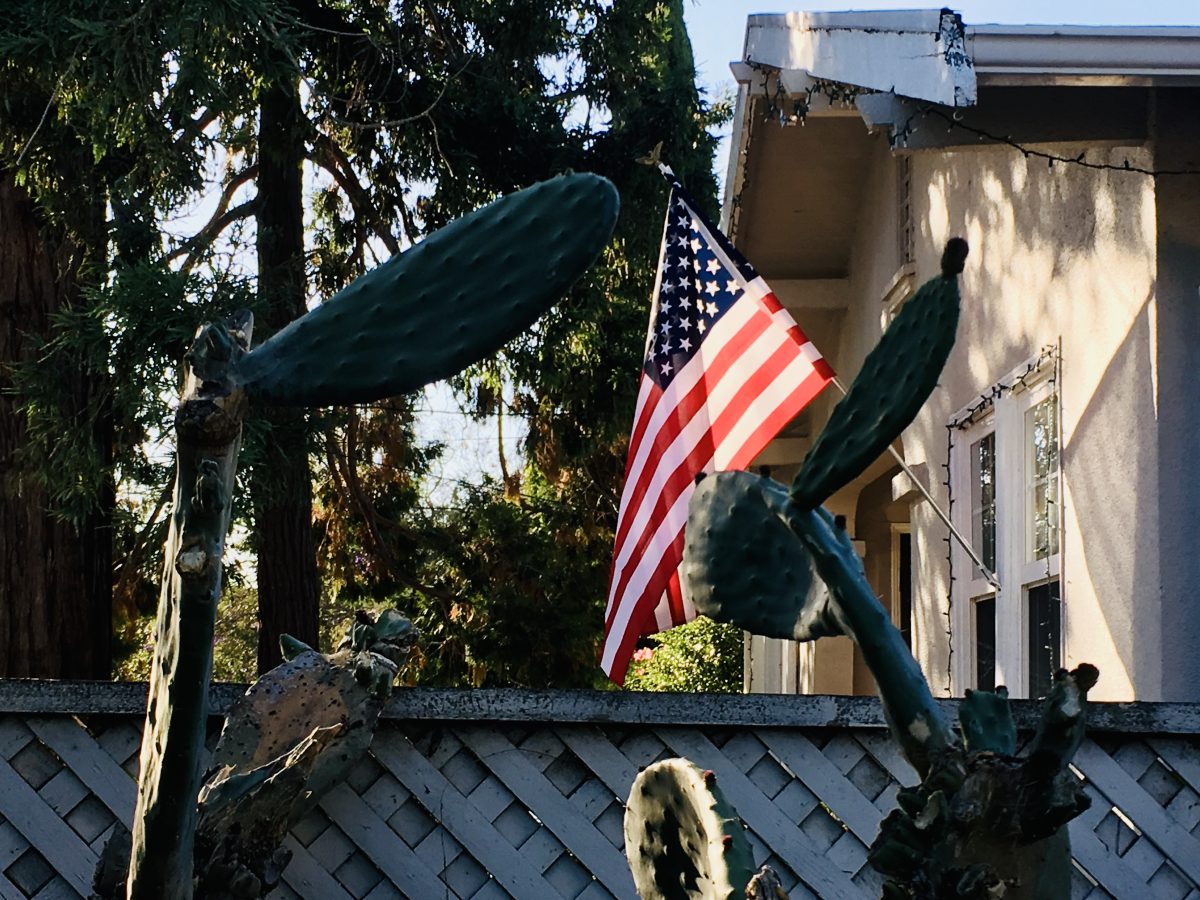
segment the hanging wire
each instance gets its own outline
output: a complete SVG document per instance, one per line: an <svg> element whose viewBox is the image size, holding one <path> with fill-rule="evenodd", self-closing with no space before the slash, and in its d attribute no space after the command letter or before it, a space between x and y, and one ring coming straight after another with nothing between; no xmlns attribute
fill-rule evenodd
<svg viewBox="0 0 1200 900"><path fill-rule="evenodd" d="M1156 169L1133 165L1126 159L1120 164L1086 160L1086 151L1082 151L1073 157L1034 148L1016 141L1010 136L997 134L965 123L961 110L950 111L935 105L924 105L915 111L900 126L894 126L888 138L891 149L907 148L909 136L917 132L916 121L927 116L932 116L946 122L948 134L957 128L975 136L980 141L989 141L1018 150L1028 159L1033 158L1046 160L1048 168L1053 170L1055 163L1094 170L1122 172L1145 175L1150 177L1200 175L1200 169Z"/></svg>

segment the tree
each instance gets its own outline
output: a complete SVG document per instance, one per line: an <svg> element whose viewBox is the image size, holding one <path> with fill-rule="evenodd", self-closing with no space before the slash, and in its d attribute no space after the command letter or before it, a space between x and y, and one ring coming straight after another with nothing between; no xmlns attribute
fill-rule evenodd
<svg viewBox="0 0 1200 900"><path fill-rule="evenodd" d="M120 281L119 265L137 265L150 249L142 215L151 201L192 178L196 132L173 98L154 93L166 82L167 34L152 25L158 4L78 2L55 7L31 2L10 3L0 35L0 90L4 112L0 120L0 221L4 236L0 262L0 641L0 675L108 677L110 661L112 541L116 527L115 461L122 423L113 402L118 386L110 366L109 334L93 327L87 353L71 354L80 344L61 340L66 323L93 325L96 298ZM176 7L167 19L185 29L195 21ZM204 102L204 90L194 90L196 102ZM180 73L176 85L190 81Z"/></svg>
<svg viewBox="0 0 1200 900"><path fill-rule="evenodd" d="M348 573L339 590L358 599L386 599L408 610L426 634L423 667L413 677L441 684L593 685L603 611L603 598L657 252L667 188L658 174L634 162L661 140L665 158L711 209L716 191L711 172L713 144L705 128L724 113L700 102L680 2L629 1L612 4L558 4L545 14L511 15L513 5L438 31L465 61L453 70L442 100L408 129L433 128L443 152L431 159L429 195L417 209L425 228L443 222L522 180L538 180L566 167L595 171L610 177L621 191L623 210L616 237L603 258L534 330L454 382L467 408L477 416L523 417L529 425L525 469L461 492L454 508L408 517L406 528L393 532L394 547L414 545L402 532L418 533L415 573L404 579L378 564L356 572L347 560L376 553L381 495L370 495L323 544L325 564ZM359 445L360 456L341 462L362 473L361 483L378 484L369 444ZM472 101L486 83L490 102Z"/></svg>
<svg viewBox="0 0 1200 900"><path fill-rule="evenodd" d="M312 502L306 419L302 410L279 409L266 416L268 429L252 479L254 531L257 561L259 620L258 671L265 672L282 662L278 639L285 633L315 647L318 639L318 605L320 589L313 543ZM264 92L260 102L257 149L259 203L257 216L258 292L267 336L302 315L307 308L302 177L307 129L300 98L298 74L284 70Z"/></svg>
<svg viewBox="0 0 1200 900"><path fill-rule="evenodd" d="M0 400L0 442L7 480L28 510L2 524L0 585L23 585L0 599L0 629L36 630L40 647L64 641L63 628L106 646L111 558L120 616L147 610L158 575L168 462L152 449L168 425L177 363L196 324L244 304L256 308L259 339L384 256L502 193L569 169L598 171L617 183L626 205L618 236L600 264L536 330L457 382L471 409L529 421L528 465L463 495L456 510L425 510L417 486L436 449L416 446L410 400L304 418L280 411L247 437L246 464L259 565L260 666L270 664L279 631L315 637L317 584L310 548L316 543L327 591L344 603L397 598L431 622L456 603L472 613L454 640L482 668L432 667L427 676L442 681L587 682L616 505L657 241L664 186L632 160L663 139L666 156L698 195L712 197L710 111L696 95L680 0L538 2L253 0L247 3L23 0L0 31L7 110L0 118L0 164L29 201L2 212L28 240L0 263L0 282L33 284L25 273L41 271L55 290L22 294L0 352L15 363L12 397ZM68 560L60 543L86 562L57 569L92 573L87 623L65 624L61 610L19 626L23 601L86 596L78 582L32 592L18 577L27 556ZM548 659L516 667L480 628L509 635L531 610L563 618ZM219 197L209 222L179 241L167 235L164 222L196 195L214 161L223 166ZM516 566L533 605L499 603L501 580ZM87 672L106 676L106 661L96 656ZM481 561L463 555L464 544L490 554ZM257 269L236 254L256 248ZM67 254L75 268L48 265ZM77 648L61 659L91 659Z"/></svg>

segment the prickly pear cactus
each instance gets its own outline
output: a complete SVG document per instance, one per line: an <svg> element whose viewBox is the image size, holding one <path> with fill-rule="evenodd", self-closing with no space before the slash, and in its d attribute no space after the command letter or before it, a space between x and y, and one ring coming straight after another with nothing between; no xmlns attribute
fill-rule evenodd
<svg viewBox="0 0 1200 900"><path fill-rule="evenodd" d="M957 276L962 271L967 253L966 241L956 238L947 243L942 259L942 274L925 283L912 298L907 301L866 359L846 396L838 403L792 484L792 496L802 508L814 508L867 468L891 443L915 417L934 388L954 342L960 304Z"/></svg>
<svg viewBox="0 0 1200 900"><path fill-rule="evenodd" d="M369 748L381 712L389 696L398 663L409 653L418 631L395 610L386 610L377 620L360 611L338 650L327 657L288 638L288 660L264 675L230 709L212 760L212 771L199 795L199 820L196 833L196 896L210 900L263 896L277 883L290 855L280 847L287 832L333 785L345 779Z"/></svg>
<svg viewBox="0 0 1200 900"><path fill-rule="evenodd" d="M133 825L128 900L155 900L190 897L193 865L192 842L204 744L216 607L221 593L223 547L228 528L246 398L234 382L231 371L248 346L254 319L247 312L200 328L186 358L187 367L183 397L176 414L177 450L173 509L165 552L166 562L155 630L155 649L141 752L137 805Z"/></svg>
<svg viewBox="0 0 1200 900"><path fill-rule="evenodd" d="M1090 801L1068 766L1084 734L1087 692L1097 679L1096 668L1085 664L1070 672L1060 671L1044 706L1041 724L1028 752L1018 757L1011 750L1017 735L1008 708L1006 692L972 692L960 706L960 721L964 742L939 755L921 785L898 792L897 806L884 821L868 855L872 865L886 876L885 898L930 898L934 900L991 900L996 897L1024 900L1056 900L1070 896L1071 862L1066 824L1086 809Z"/></svg>
<svg viewBox="0 0 1200 900"><path fill-rule="evenodd" d="M612 183L594 174L573 174L558 177L510 195L461 218L363 276L255 349L238 365L238 377L252 400L275 404L313 406L366 402L402 393L455 374L525 330L561 296L600 253L615 225L619 203Z"/></svg>
<svg viewBox="0 0 1200 900"><path fill-rule="evenodd" d="M869 855L874 866L888 877L883 896L919 900L1048 900L1070 896L1070 855L1066 824L1087 806L1087 799L1068 767L1083 737L1087 693L1098 678L1089 665L1058 674L1036 735L1025 755L1016 756L1016 734L1005 691L970 693L960 706L960 734L952 732L913 657L867 581L862 564L842 526L818 504L861 473L908 425L934 386L951 347L958 314L957 273L961 272L967 246L957 238L946 245L942 276L927 283L894 320L810 452L787 497L781 485L746 473L719 473L704 480L691 497L685 545L685 576L692 602L707 615L770 636L812 639L820 633L811 623L832 622L856 642L878 685L890 732L922 779L920 786L899 792L898 806L884 822ZM826 600L813 600L816 579L829 589Z"/></svg>
<svg viewBox="0 0 1200 900"><path fill-rule="evenodd" d="M743 900L754 870L752 853L740 818L718 789L714 773L702 770L686 759L668 759L653 764L640 772L631 789L624 820L625 849L641 900Z"/></svg>
<svg viewBox="0 0 1200 900"><path fill-rule="evenodd" d="M361 403L407 391L455 373L503 345L553 304L599 254L615 226L619 200L610 182L593 175L567 175L518 192L456 222L362 278L248 354L252 318L245 312L228 323L204 325L188 354L189 373L176 421L178 459L173 512L156 634L156 649L142 749L128 885L128 900L186 900L193 895L193 843L212 658L213 629L243 419L250 401L305 406ZM300 755L306 765L322 758L322 748L340 735L312 730ZM355 679L378 695L386 687L378 666L356 663ZM285 766L291 779L301 771L299 764ZM287 645L285 653L302 655L305 648Z"/></svg>
<svg viewBox="0 0 1200 900"><path fill-rule="evenodd" d="M787 522L793 510L785 485L742 471L730 471L707 476L696 488L689 506L683 557L683 575L687 593L699 613L719 621L732 623L752 634L803 641L846 633L835 608L830 603L829 589L817 574L810 555Z"/></svg>

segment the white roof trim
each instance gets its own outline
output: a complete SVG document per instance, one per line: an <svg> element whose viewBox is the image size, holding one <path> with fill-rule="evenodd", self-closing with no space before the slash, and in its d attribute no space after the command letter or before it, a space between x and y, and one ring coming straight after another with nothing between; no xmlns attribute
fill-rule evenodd
<svg viewBox="0 0 1200 900"><path fill-rule="evenodd" d="M992 25L967 28L967 45L980 75L1024 74L1150 77L1156 76L1179 77L1200 75L1200 27L1154 28L1129 28L1065 26L998 26Z"/></svg>
<svg viewBox="0 0 1200 900"><path fill-rule="evenodd" d="M1200 78L1200 27L1166 26L979 25L965 27L966 48L980 82L1003 82L1017 76L1025 83L1118 83L1122 78L1141 83ZM895 12L797 13L748 16L743 59L785 70L805 70L814 76L875 89L952 105L940 83L942 77L930 69L909 71L902 63L905 45L929 43L941 25L941 10L916 10ZM742 83L750 82L753 72L743 63L732 63L734 75Z"/></svg>
<svg viewBox="0 0 1200 900"><path fill-rule="evenodd" d="M949 105L968 106L975 103L975 75L966 49L961 19L952 12L940 10L917 10L896 12L794 13L749 16L743 56L747 62L785 71L801 70L815 77Z"/></svg>

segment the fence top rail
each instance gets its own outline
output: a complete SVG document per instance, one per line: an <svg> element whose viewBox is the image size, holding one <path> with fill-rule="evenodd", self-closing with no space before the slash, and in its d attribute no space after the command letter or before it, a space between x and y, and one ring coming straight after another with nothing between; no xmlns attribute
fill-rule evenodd
<svg viewBox="0 0 1200 900"><path fill-rule="evenodd" d="M385 718L404 720L579 723L646 725L781 727L887 727L877 697L836 696L683 694L607 691L412 688L396 692L385 711ZM0 679L0 714L69 715L136 715L144 712L147 693L146 683ZM1089 730L1096 732L1200 734L1200 703L1159 702L1089 703ZM217 682L211 687L210 706L214 715L222 715L247 686ZM1012 704L1018 727L1033 728L1040 703L1016 700ZM948 718L956 718L957 700L939 700Z"/></svg>

